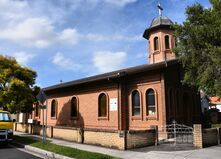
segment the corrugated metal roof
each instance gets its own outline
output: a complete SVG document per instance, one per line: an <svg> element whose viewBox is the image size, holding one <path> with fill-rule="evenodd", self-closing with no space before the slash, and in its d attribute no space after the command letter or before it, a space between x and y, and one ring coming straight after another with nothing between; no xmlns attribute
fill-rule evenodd
<svg viewBox="0 0 221 159"><path fill-rule="evenodd" d="M127 68L115 71L102 74L94 76L83 78L81 79L68 82L55 85L47 87L42 90L46 91L55 90L55 89L64 88L81 84L93 82L102 80L112 78L118 78L124 76L138 73L147 71L151 71L152 70L164 68L170 65L172 65L178 62L178 60L174 59L172 60L164 61L159 63L151 64L147 64L141 65L134 67Z"/></svg>

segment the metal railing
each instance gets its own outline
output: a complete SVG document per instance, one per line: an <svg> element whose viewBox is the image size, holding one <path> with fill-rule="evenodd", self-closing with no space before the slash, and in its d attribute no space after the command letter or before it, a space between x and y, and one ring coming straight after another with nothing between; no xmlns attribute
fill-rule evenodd
<svg viewBox="0 0 221 159"><path fill-rule="evenodd" d="M160 127L159 128L158 134L159 138L159 144L166 143L172 143L176 146L177 143L189 143L189 144L193 143L193 128L185 125L176 123L175 119L171 124Z"/></svg>

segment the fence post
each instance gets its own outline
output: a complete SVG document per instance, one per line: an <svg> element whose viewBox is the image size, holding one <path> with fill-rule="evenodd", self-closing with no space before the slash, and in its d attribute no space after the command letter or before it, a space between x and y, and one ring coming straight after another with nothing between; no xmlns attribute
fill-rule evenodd
<svg viewBox="0 0 221 159"><path fill-rule="evenodd" d="M200 124L194 124L194 146L197 148L203 148L203 144L202 131L202 125Z"/></svg>
<svg viewBox="0 0 221 159"><path fill-rule="evenodd" d="M174 146L176 146L176 122L177 121L173 120L173 126L174 140Z"/></svg>

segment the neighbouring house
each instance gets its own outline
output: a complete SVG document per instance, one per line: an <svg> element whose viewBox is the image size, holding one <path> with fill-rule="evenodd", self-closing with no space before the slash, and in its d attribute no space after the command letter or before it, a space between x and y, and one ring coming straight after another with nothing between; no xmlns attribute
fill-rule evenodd
<svg viewBox="0 0 221 159"><path fill-rule="evenodd" d="M217 96L214 96L210 97L210 104L209 102L210 106L210 113L211 111L210 117L211 123L212 123L216 124L221 122L221 98Z"/></svg>
<svg viewBox="0 0 221 159"><path fill-rule="evenodd" d="M167 17L160 15L152 20L151 24L145 31L143 36L147 41L149 47L148 64L136 66L81 79L47 87L43 89L48 98L47 103L47 110L45 110L45 117L47 120L47 135L51 137L56 137L84 143L95 144L123 149L144 146L154 144L155 137L152 128L158 126L160 132L160 126L170 124L174 119L178 123L192 126L193 123L199 123L201 119L200 94L197 90L182 84L181 81L183 78L183 69L172 50L175 45L175 40L171 26L174 23ZM39 109L39 104L35 104L35 110L32 115L33 119L39 121L42 125L42 110Z"/></svg>
<svg viewBox="0 0 221 159"><path fill-rule="evenodd" d="M213 96L211 97L210 98L210 108L215 108L219 110L220 113L221 111L221 98L217 96Z"/></svg>

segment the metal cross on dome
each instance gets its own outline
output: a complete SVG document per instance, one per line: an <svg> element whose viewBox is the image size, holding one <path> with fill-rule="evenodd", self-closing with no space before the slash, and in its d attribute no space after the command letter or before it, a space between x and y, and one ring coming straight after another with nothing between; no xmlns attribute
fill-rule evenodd
<svg viewBox="0 0 221 159"><path fill-rule="evenodd" d="M160 2L157 6L159 10L159 16L162 16L162 13L163 9L160 4Z"/></svg>

